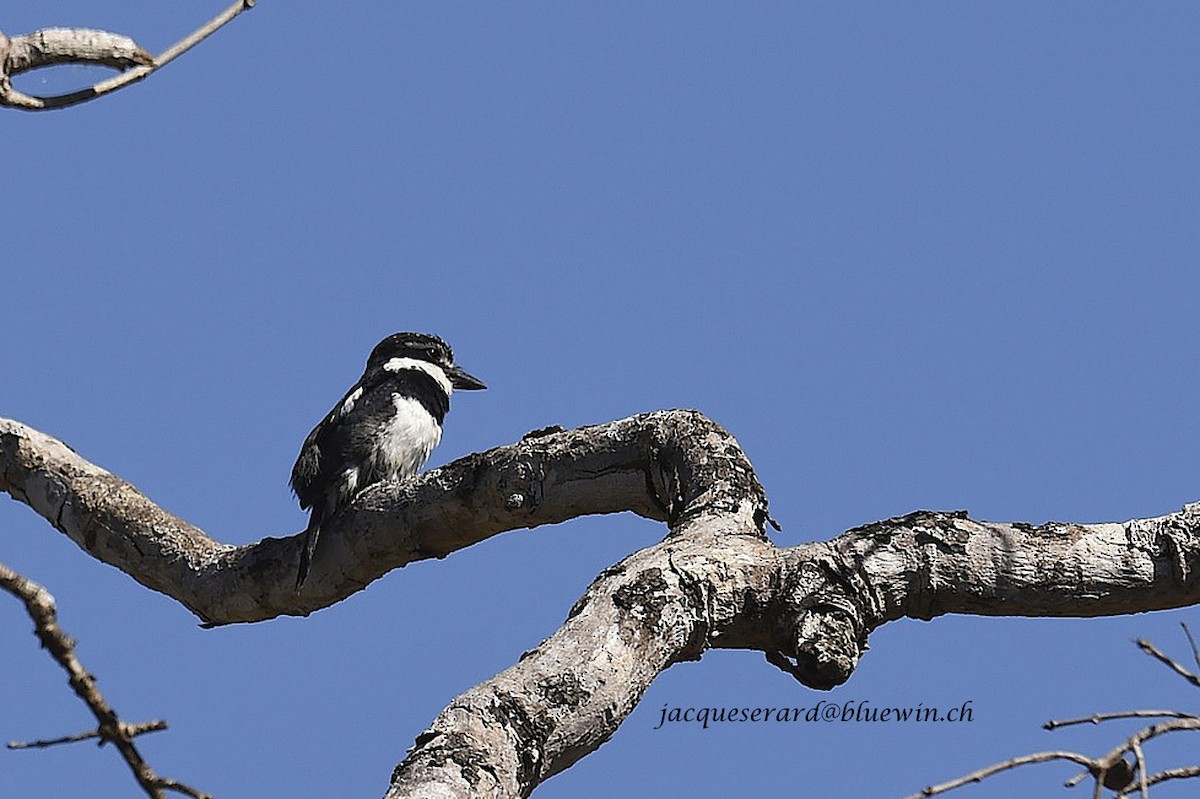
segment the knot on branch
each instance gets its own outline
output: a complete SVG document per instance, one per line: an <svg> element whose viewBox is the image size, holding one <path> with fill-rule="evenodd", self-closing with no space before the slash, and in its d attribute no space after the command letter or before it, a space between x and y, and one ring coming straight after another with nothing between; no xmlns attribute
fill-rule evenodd
<svg viewBox="0 0 1200 799"><path fill-rule="evenodd" d="M874 626L874 614L868 599L870 588L863 580L827 552L804 557L786 578L781 594L782 612L779 619L790 626L782 640L789 641L791 652L767 652L767 660L808 687L827 691L847 681L867 647L867 635Z"/></svg>
<svg viewBox="0 0 1200 799"><path fill-rule="evenodd" d="M529 452L523 452L519 446L510 459L497 465L497 473L496 486L505 509L512 512L521 511L530 513L536 510L544 497L546 472L542 459Z"/></svg>

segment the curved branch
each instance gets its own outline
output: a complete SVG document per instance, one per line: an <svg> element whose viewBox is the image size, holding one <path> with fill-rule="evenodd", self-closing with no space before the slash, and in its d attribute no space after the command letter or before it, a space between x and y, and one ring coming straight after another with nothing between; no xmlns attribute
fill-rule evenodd
<svg viewBox="0 0 1200 799"><path fill-rule="evenodd" d="M223 544L155 505L129 484L81 458L62 443L16 422L0 420L0 488L29 505L89 553L183 603L209 624L256 621L284 614L303 615L349 596L391 569L422 558L441 557L503 531L554 523L587 514L627 511L668 523L668 537L600 574L557 632L509 669L453 700L395 771L388 796L525 796L544 779L566 768L612 735L660 671L712 648L756 649L807 686L827 689L848 680L876 627L904 617L927 619L946 613L1046 616L1094 616L1183 606L1200 601L1200 586L1194 578L1200 559L1200 504L1163 517L1114 524L1000 523L971 520L964 512L922 511L856 528L828 541L781 549L766 540L767 502L751 466L732 435L696 411L664 411L572 431L542 430L512 445L469 456L403 483L377 485L365 491L323 531L323 547L302 593L291 588L302 544L299 534L238 547Z"/></svg>
<svg viewBox="0 0 1200 799"><path fill-rule="evenodd" d="M0 31L0 105L31 111L60 109L92 100L144 79L202 41L244 11L254 6L256 0L237 0L231 6L156 57L142 49L131 38L101 30L65 28L51 28L9 38ZM32 69L69 63L121 69L122 74L76 92L50 97L28 95L15 89L10 81L13 76Z"/></svg>
<svg viewBox="0 0 1200 799"><path fill-rule="evenodd" d="M919 792L904 798L907 799L921 799L942 794L971 783L977 783L995 774L1025 765L1037 764L1059 760L1065 760L1076 763L1094 771L1099 771L1097 761L1074 752L1066 751L1048 751L1012 758L986 767L958 778L942 783L925 787Z"/></svg>
<svg viewBox="0 0 1200 799"><path fill-rule="evenodd" d="M748 502L754 528L761 534L767 503L753 471L731 435L697 412L675 411L642 415L600 426L529 437L515 444L464 458L406 482L375 485L323 529L321 554L302 593L296 593L287 575L296 571L301 537L267 538L241 548L218 542L196 527L160 508L127 482L84 459L60 441L12 420L0 420L0 488L30 506L92 556L119 568L148 587L174 597L209 624L258 621L282 615L304 615L349 596L392 569L426 558L438 558L502 532L560 522L583 515L630 511L650 519L680 521L685 513L731 512Z"/></svg>

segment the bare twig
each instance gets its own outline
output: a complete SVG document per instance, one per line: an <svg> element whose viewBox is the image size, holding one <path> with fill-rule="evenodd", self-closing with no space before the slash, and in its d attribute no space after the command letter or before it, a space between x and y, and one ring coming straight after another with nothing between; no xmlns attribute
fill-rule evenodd
<svg viewBox="0 0 1200 799"><path fill-rule="evenodd" d="M1195 765L1165 770L1146 777L1144 784L1148 787L1163 782L1176 779L1190 779L1200 777L1200 766ZM1140 789L1140 785L1131 787L1116 794L1114 799L1121 799L1130 795L1136 789Z"/></svg>
<svg viewBox="0 0 1200 799"><path fill-rule="evenodd" d="M904 798L907 799L919 799L936 796L967 784L978 782L997 773L1025 765L1047 762L1054 760L1067 760L1082 765L1090 770L1099 768L1097 761L1077 753L1065 751L1049 751L1014 758L994 764L959 778L940 784L926 787L919 792Z"/></svg>
<svg viewBox="0 0 1200 799"><path fill-rule="evenodd" d="M1109 755L1112 756L1119 752L1131 752L1134 745L1138 745L1153 738L1177 731L1200 731L1200 718L1195 717L1163 722L1140 730L1135 733L1124 743L1115 748Z"/></svg>
<svg viewBox="0 0 1200 799"><path fill-rule="evenodd" d="M1180 711L1168 710L1137 710L1131 711L1095 714L1085 717L1063 720L1050 720L1043 725L1043 729L1052 730L1062 727L1087 723L1094 724L1110 720L1132 718L1183 718L1196 719L1200 717Z"/></svg>
<svg viewBox="0 0 1200 799"><path fill-rule="evenodd" d="M1070 760L1084 766L1086 771L1065 782L1066 787L1073 787L1090 776L1094 781L1093 797L1099 799L1105 787L1115 791L1117 797L1131 796L1136 792L1144 799L1149 799L1149 787L1162 781L1200 776L1200 765L1168 770L1149 776L1142 744L1150 739L1177 731L1200 731L1200 716L1174 710L1136 710L1131 711L1093 714L1087 717L1048 721L1043 728L1049 730L1086 723L1096 724L1108 720L1134 718L1167 718L1172 719L1140 729L1102 757L1092 758L1073 752L1045 752L1007 760L942 784L928 787L905 799L919 799L940 794L1018 766L1058 759ZM1142 651L1163 663L1195 685L1199 678L1160 651L1149 641L1138 639L1135 643ZM1195 643L1185 625L1185 631L1196 655ZM1126 753L1133 753L1135 763L1131 764L1125 759Z"/></svg>
<svg viewBox="0 0 1200 799"><path fill-rule="evenodd" d="M7 748L12 750L38 748L47 748L52 746L83 741L103 737L104 733L100 728L91 731L63 737L26 742L12 741L7 744ZM125 725L125 731L132 738L146 733L165 730L169 727L166 721L159 720L149 722Z"/></svg>
<svg viewBox="0 0 1200 799"><path fill-rule="evenodd" d="M1158 660L1170 668L1194 686L1200 687L1200 677L1189 671L1180 664L1159 650L1150 642L1144 639L1137 639L1135 643L1142 651Z"/></svg>
<svg viewBox="0 0 1200 799"><path fill-rule="evenodd" d="M0 105L27 110L49 110L68 107L97 98L144 79L205 39L244 11L254 6L257 0L236 0L231 6L154 58L129 38L104 31L85 29L48 29L10 38L0 32ZM31 69L65 63L99 65L124 70L122 74L76 92L49 97L29 95L16 90L11 83L12 76Z"/></svg>
<svg viewBox="0 0 1200 799"><path fill-rule="evenodd" d="M1136 765L1136 772L1138 776L1138 786L1142 795L1142 799L1149 799L1148 788L1146 777L1147 768L1143 751L1141 745L1135 741L1132 745L1131 749L1135 757Z"/></svg>
<svg viewBox="0 0 1200 799"><path fill-rule="evenodd" d="M21 600L34 623L35 633L42 645L67 672L72 690L86 703L100 725L94 733L35 743L26 746L46 746L94 737L113 743L129 766L139 784L151 799L165 799L164 790L172 790L197 799L211 799L207 794L176 781L159 777L141 756L133 742L134 735L166 727L165 721L134 725L123 722L97 689L94 678L85 669L74 653L74 643L58 625L54 598L46 589L0 563L0 588ZM10 744L10 748L24 748Z"/></svg>
<svg viewBox="0 0 1200 799"><path fill-rule="evenodd" d="M1200 649L1198 649L1196 641L1192 635L1189 628L1186 623L1181 622L1181 625L1192 649L1193 657L1198 667L1200 667Z"/></svg>

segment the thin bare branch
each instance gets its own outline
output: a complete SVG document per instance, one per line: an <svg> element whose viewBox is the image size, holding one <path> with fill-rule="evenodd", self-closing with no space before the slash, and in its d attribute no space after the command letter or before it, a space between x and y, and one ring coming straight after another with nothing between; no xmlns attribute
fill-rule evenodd
<svg viewBox="0 0 1200 799"><path fill-rule="evenodd" d="M1135 774L1144 775L1145 764L1141 749L1143 743L1156 737L1179 731L1200 731L1200 718L1191 716L1172 720L1140 729L1102 757L1095 760L1096 764L1107 764L1105 773L1098 775L1096 771L1089 768L1089 773L1109 788L1117 791L1130 790ZM1137 768L1130 767L1124 759L1125 753L1133 753L1137 759ZM1069 786L1078 783L1086 774L1077 776L1066 784Z"/></svg>
<svg viewBox="0 0 1200 799"><path fill-rule="evenodd" d="M1130 711L1094 714L1090 716L1064 720L1050 720L1043 725L1044 730L1052 730L1062 727L1087 723L1094 724L1111 720L1133 718L1181 718L1196 719L1200 717L1180 711L1170 710L1136 710Z"/></svg>
<svg viewBox="0 0 1200 799"><path fill-rule="evenodd" d="M1115 748L1109 753L1108 757L1114 757L1119 753L1131 751L1133 746L1173 732L1186 731L1200 731L1200 718L1193 717L1164 722L1140 730L1135 733L1123 744Z"/></svg>
<svg viewBox="0 0 1200 799"><path fill-rule="evenodd" d="M1141 729L1136 732L1105 755L1095 760L1096 764L1108 764L1105 773L1098 775L1094 769L1089 768L1088 773L1080 775L1067 782L1068 787L1077 783L1089 774L1095 777L1107 787L1114 790L1129 792L1135 787L1133 780L1135 775L1145 776L1145 759L1141 749L1143 743L1156 737L1179 731L1200 731L1200 717L1186 716L1177 720L1165 722ZM1125 753L1133 753L1137 761L1136 767L1131 767L1124 759ZM1145 779L1146 786L1153 785L1153 780Z"/></svg>
<svg viewBox="0 0 1200 799"><path fill-rule="evenodd" d="M255 4L256 0L236 0L234 4L154 58L129 38L101 30L56 28L8 38L0 31L0 105L25 110L38 111L64 108L95 99L142 80L199 43ZM97 65L124 70L121 74L79 91L50 97L44 97L22 93L12 86L11 77L27 70L66 63Z"/></svg>
<svg viewBox="0 0 1200 799"><path fill-rule="evenodd" d="M1133 741L1131 748L1135 758L1136 771L1138 778L1138 786L1143 799L1149 799L1148 787L1146 778L1147 766L1143 750L1139 742Z"/></svg>
<svg viewBox="0 0 1200 799"><path fill-rule="evenodd" d="M1191 779L1200 777L1200 765L1194 765L1165 770L1149 776L1145 780L1145 786L1151 787L1157 784L1171 780L1180 779ZM1132 786L1128 789L1120 792L1115 795L1114 799L1121 799L1130 795L1135 789L1140 790L1141 784Z"/></svg>
<svg viewBox="0 0 1200 799"><path fill-rule="evenodd" d="M1157 737L1174 732L1200 730L1200 716L1173 710L1136 710L1123 712L1093 714L1087 717L1047 722L1043 727L1048 730L1073 725L1131 718L1167 718L1171 720L1140 729L1102 757L1090 758L1076 753L1049 752L1010 759L940 785L928 787L907 799L932 796L981 780L994 774L1017 766L1057 759L1069 759L1084 766L1086 771L1071 778L1065 783L1066 787L1073 787L1089 776L1094 780L1093 796L1099 799L1104 787L1116 791L1118 796L1129 796L1136 790L1143 799L1149 799L1149 786L1168 779L1179 779L1200 774L1200 766L1169 770L1149 777L1143 743ZM1138 639L1137 646L1190 680L1192 675L1146 640ZM1126 753L1132 753L1135 760L1131 765L1126 758Z"/></svg>
<svg viewBox="0 0 1200 799"><path fill-rule="evenodd" d="M1192 634L1188 626L1185 622L1181 622L1181 626L1183 629L1192 650L1194 660L1199 668L1200 666L1200 649L1197 648L1197 643Z"/></svg>
<svg viewBox="0 0 1200 799"><path fill-rule="evenodd" d="M58 625L55 600L46 589L0 562L0 588L21 600L34 623L36 634L41 643L68 674L70 684L77 696L84 701L99 723L95 736L114 745L128 764L138 783L151 799L165 799L164 790L172 790L199 799L210 799L207 794L176 781L159 777L145 761L132 741L137 731L150 731L143 725L130 725L122 722L97 688L94 680L75 655L74 643ZM165 722L153 722L165 726Z"/></svg>
<svg viewBox="0 0 1200 799"><path fill-rule="evenodd" d="M56 738L25 742L12 741L7 744L7 748L13 750L39 748L46 748L63 744L72 743L104 737L105 732L98 728L87 732ZM160 731L168 729L168 722L161 720L125 725L125 733L130 737L134 737L151 732Z"/></svg>
<svg viewBox="0 0 1200 799"><path fill-rule="evenodd" d="M1200 687L1200 678L1158 649L1150 642L1144 639L1137 639L1135 643L1142 651L1158 660L1181 676L1191 684L1196 687Z"/></svg>
<svg viewBox="0 0 1200 799"><path fill-rule="evenodd" d="M928 786L920 791L904 799L921 799L938 795L971 783L976 783L995 774L1021 766L1060 760L1066 760L1082 765L1091 771L1100 769L1099 763L1078 753L1063 751L1048 751L1014 758L994 764L964 776L938 785Z"/></svg>

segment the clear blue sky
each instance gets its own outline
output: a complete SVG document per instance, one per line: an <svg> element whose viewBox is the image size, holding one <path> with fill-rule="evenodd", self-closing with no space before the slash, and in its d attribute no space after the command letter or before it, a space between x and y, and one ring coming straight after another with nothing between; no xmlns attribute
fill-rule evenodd
<svg viewBox="0 0 1200 799"><path fill-rule="evenodd" d="M573 427L666 407L697 407L734 431L757 467L788 546L916 508L965 509L984 519L1100 521L1161 514L1200 498L1197 360L1200 209L1200 7L1193 3L330 3L261 1L255 9L143 85L65 113L0 113L5 188L0 412L52 433L222 540L238 543L304 527L285 481L303 436L358 375L369 348L386 333L409 329L441 333L491 390L457 397L433 465L555 423ZM0 502L0 557L54 591L81 656L127 720L167 717L173 729L142 740L155 767L225 798L379 796L404 749L454 695L501 670L555 629L598 570L662 536L658 525L618 516L507 534L439 562L415 564L314 616L203 632L183 608L84 555L22 505ZM1046 718L1192 703L1195 696L1129 644L1139 634L1184 655L1178 621L1200 619L1191 611L1106 620L939 619L884 627L850 683L826 695L804 689L751 653L714 652L664 673L610 743L537 791L545 799L611 796L899 796L1006 756L1055 747L1105 751L1124 728L1042 732ZM17 604L0 598L0 739L35 738L84 730L90 719L35 641ZM654 728L663 706L809 706L819 700L950 707L971 699L974 722L960 725L818 725ZM50 25L108 26L159 50L223 5L46 1L7 4L1 21L10 35ZM0 754L0 795L132 797L136 789L114 753L88 746ZM973 799L1054 793L1074 768L1047 765L958 792ZM71 69L18 82L26 91L73 89L92 73Z"/></svg>

